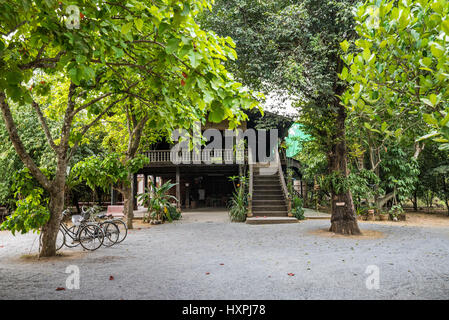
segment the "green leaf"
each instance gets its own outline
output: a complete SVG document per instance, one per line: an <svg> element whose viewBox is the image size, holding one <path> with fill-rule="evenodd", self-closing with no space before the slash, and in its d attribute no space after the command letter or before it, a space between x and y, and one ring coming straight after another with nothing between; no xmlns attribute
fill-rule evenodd
<svg viewBox="0 0 449 320"><path fill-rule="evenodd" d="M346 80L348 76L348 69L345 67L344 67L340 75L340 77L342 80Z"/></svg>
<svg viewBox="0 0 449 320"><path fill-rule="evenodd" d="M11 71L6 74L6 79L8 83L8 84L15 85L19 84L23 79L23 75L21 72L15 71Z"/></svg>
<svg viewBox="0 0 449 320"><path fill-rule="evenodd" d="M348 41L346 40L344 40L344 41L340 43L340 45L342 49L345 53L348 51L350 45Z"/></svg>
<svg viewBox="0 0 449 320"><path fill-rule="evenodd" d="M188 54L189 59L192 67L195 68L197 68L199 65L202 58L202 57L199 53L194 51L195 50L191 50Z"/></svg>
<svg viewBox="0 0 449 320"><path fill-rule="evenodd" d="M432 42L431 45L431 49L432 55L436 57L437 58L441 58L443 55L445 51L443 47L439 44L435 42Z"/></svg>
<svg viewBox="0 0 449 320"><path fill-rule="evenodd" d="M417 139L416 138L416 142L422 141L436 136L438 136L441 134L438 132L434 131L421 137Z"/></svg>
<svg viewBox="0 0 449 320"><path fill-rule="evenodd" d="M121 29L121 33L125 35L125 34L129 33L132 28L132 22L128 22L130 23L123 24Z"/></svg>
<svg viewBox="0 0 449 320"><path fill-rule="evenodd" d="M167 43L165 50L168 54L172 54L176 52L178 49L179 44L181 40L177 38L172 38L168 40Z"/></svg>
<svg viewBox="0 0 449 320"><path fill-rule="evenodd" d="M444 20L443 22L442 20L441 26L442 30L447 34L445 35L449 35L449 20Z"/></svg>
<svg viewBox="0 0 449 320"><path fill-rule="evenodd" d="M438 123L437 119L434 118L432 114L423 114L423 118L425 122L431 125L433 125L437 126L438 124Z"/></svg>
<svg viewBox="0 0 449 320"><path fill-rule="evenodd" d="M143 25L144 23L142 19L136 19L134 22L136 27L138 31L142 31Z"/></svg>
<svg viewBox="0 0 449 320"><path fill-rule="evenodd" d="M216 103L212 103L215 105L216 105L213 109L209 114L208 120L211 122L220 123L223 119L224 121L225 113L222 107Z"/></svg>

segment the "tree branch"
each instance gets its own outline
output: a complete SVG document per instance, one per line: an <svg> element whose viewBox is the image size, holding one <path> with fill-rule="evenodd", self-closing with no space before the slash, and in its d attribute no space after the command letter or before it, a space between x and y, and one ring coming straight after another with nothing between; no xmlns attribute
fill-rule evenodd
<svg viewBox="0 0 449 320"><path fill-rule="evenodd" d="M117 100L116 100L110 104L93 120L88 124L83 127L81 131L81 136L85 136L83 135L94 125L114 106L118 103L126 99L130 96L126 96L122 98ZM79 142L77 140L74 145L71 149L68 157L68 161L72 157L78 146Z"/></svg>
<svg viewBox="0 0 449 320"><path fill-rule="evenodd" d="M36 112L47 139L47 141L52 149L57 153L59 152L59 149L54 142L53 138L52 137L48 126L44 116L40 108L39 104L34 101L33 100L32 105Z"/></svg>
<svg viewBox="0 0 449 320"><path fill-rule="evenodd" d="M29 169L31 173L41 185L45 189L49 192L52 188L52 185L49 179L42 173L26 150L20 137L18 134L16 126L13 118L11 112L10 108L6 100L6 96L4 92L0 90L0 107L2 111L2 115L5 122L8 133L11 141L17 153L24 164Z"/></svg>

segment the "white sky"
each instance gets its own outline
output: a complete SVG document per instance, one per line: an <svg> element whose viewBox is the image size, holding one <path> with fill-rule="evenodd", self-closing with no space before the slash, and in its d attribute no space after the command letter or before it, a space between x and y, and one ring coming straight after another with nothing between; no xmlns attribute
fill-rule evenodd
<svg viewBox="0 0 449 320"><path fill-rule="evenodd" d="M293 100L289 97L281 94L277 92L273 92L266 96L266 101L262 105L265 110L277 114L294 118L298 114L298 110L292 106Z"/></svg>

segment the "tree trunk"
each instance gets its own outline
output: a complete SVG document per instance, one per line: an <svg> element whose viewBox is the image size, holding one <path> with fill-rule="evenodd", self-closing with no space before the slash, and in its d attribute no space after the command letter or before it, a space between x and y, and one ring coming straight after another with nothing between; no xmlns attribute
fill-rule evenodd
<svg viewBox="0 0 449 320"><path fill-rule="evenodd" d="M133 193L132 188L133 178L133 174L128 174L128 180L130 184L123 187L124 207L124 214L126 218L128 229L133 229L133 222L134 214L133 216L134 204Z"/></svg>
<svg viewBox="0 0 449 320"><path fill-rule="evenodd" d="M42 227L42 241L40 250L39 257L50 257L56 255L56 239L59 228L64 207L64 188L62 185L60 191L50 195L49 208L50 214L50 218L48 222Z"/></svg>
<svg viewBox="0 0 449 320"><path fill-rule="evenodd" d="M335 190L331 190L331 199L332 207L331 226L329 231L341 234L356 235L361 234L360 230L358 226L351 192L347 190L337 194ZM345 127L346 111L344 106L341 106L338 101L338 113L336 121L336 134L334 138L334 143L331 151L328 156L330 173L338 172L346 178L348 176L347 161L347 152L345 136Z"/></svg>
<svg viewBox="0 0 449 320"><path fill-rule="evenodd" d="M413 205L415 213L417 210L418 212L418 201L417 196L417 192L415 189L413 196Z"/></svg>

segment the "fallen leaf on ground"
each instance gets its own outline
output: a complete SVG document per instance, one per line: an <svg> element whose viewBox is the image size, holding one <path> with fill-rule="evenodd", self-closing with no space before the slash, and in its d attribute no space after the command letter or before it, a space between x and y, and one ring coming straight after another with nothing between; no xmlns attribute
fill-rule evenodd
<svg viewBox="0 0 449 320"><path fill-rule="evenodd" d="M294 276L296 274L292 273L288 273L289 276Z"/></svg>
<svg viewBox="0 0 449 320"><path fill-rule="evenodd" d="M224 265L224 263L220 263L220 265Z"/></svg>
<svg viewBox="0 0 449 320"><path fill-rule="evenodd" d="M211 273L207 272L204 274L208 275Z"/></svg>
<svg viewBox="0 0 449 320"><path fill-rule="evenodd" d="M58 287L57 286L56 291L58 291L67 290L63 287Z"/></svg>
<svg viewBox="0 0 449 320"><path fill-rule="evenodd" d="M109 280L114 280L114 277L111 275L109 278Z"/></svg>

